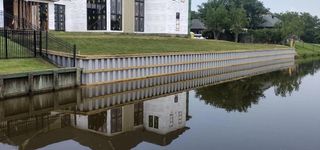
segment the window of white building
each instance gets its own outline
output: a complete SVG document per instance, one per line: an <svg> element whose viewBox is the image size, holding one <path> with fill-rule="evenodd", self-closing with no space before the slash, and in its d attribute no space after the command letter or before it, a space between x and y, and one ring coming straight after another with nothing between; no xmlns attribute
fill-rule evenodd
<svg viewBox="0 0 320 150"><path fill-rule="evenodd" d="M117 109L112 109L111 112L111 133L121 132L122 130L122 108L115 108Z"/></svg>
<svg viewBox="0 0 320 150"><path fill-rule="evenodd" d="M122 29L122 0L111 0L111 30L117 31L121 31Z"/></svg>
<svg viewBox="0 0 320 150"><path fill-rule="evenodd" d="M87 29L90 30L105 30L107 29L106 12L106 0L87 0Z"/></svg>
<svg viewBox="0 0 320 150"><path fill-rule="evenodd" d="M149 115L149 127L157 129L159 128L159 118L160 117L156 116Z"/></svg>
<svg viewBox="0 0 320 150"><path fill-rule="evenodd" d="M180 14L178 11L176 14L176 31L180 31Z"/></svg>
<svg viewBox="0 0 320 150"><path fill-rule="evenodd" d="M138 32L144 32L144 0L135 0L135 31Z"/></svg>
<svg viewBox="0 0 320 150"><path fill-rule="evenodd" d="M55 21L55 30L58 31L65 31L65 6L63 5L56 4L54 5Z"/></svg>

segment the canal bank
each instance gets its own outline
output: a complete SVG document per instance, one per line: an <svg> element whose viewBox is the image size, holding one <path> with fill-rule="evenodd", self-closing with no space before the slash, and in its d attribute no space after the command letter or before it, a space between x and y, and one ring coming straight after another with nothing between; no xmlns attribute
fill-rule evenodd
<svg viewBox="0 0 320 150"><path fill-rule="evenodd" d="M282 59L294 59L296 53L294 49L287 48L285 49L257 50L245 50L213 52L194 53L178 53L156 54L118 55L101 56L83 55L78 55L76 59L76 67L83 69L81 77L81 85L93 85L110 83L115 82L120 82L128 80L134 80L159 76L171 75L176 74L211 69L215 69L250 64L252 65L263 62L271 62ZM74 61L72 55L65 53L48 51L48 58L57 65L64 67L71 67Z"/></svg>
<svg viewBox="0 0 320 150"><path fill-rule="evenodd" d="M57 91L21 97L13 97L0 102L0 108L7 108L10 113L4 112L1 114L8 119L22 115L20 113L27 115L30 112L37 114L47 110L64 110L63 112L74 113L67 108L73 105L77 105L77 109L85 112L77 114L86 114L87 111L97 112L121 106L157 98L165 97L201 88L208 87L238 80L252 77L277 71L287 74L296 70L295 62L292 59L291 61L287 61L271 63L265 63L258 66L247 65L246 68L236 69L226 68L223 70L218 70L212 69L205 72L199 71L195 74L201 74L203 77L193 77L196 75L188 73L175 76L167 76L156 78L152 78L115 83L92 86L83 86L78 88L74 88L59 90ZM32 101L31 105L37 105L30 107L29 105L22 108L19 106L15 106L14 103L22 102L23 103L29 103L27 102ZM179 82L178 78L187 78L190 77ZM216 75L210 75L209 72L216 72ZM26 112L21 112L22 109Z"/></svg>
<svg viewBox="0 0 320 150"><path fill-rule="evenodd" d="M21 96L26 95L30 95L38 93L49 92L69 88L73 88L79 86L81 82L80 81L81 70L76 68L60 68L58 69L54 69L42 71L38 71L25 73L20 73L12 74L0 75L0 99L4 99L4 98Z"/></svg>
<svg viewBox="0 0 320 150"><path fill-rule="evenodd" d="M157 86L167 84L173 82L179 82L188 81L194 79L200 79L212 77L218 78L221 76L229 74L227 79L234 78L238 78L260 74L261 69L266 68L274 68L279 69L279 65L284 64L288 66L293 64L296 53L294 49L273 49L269 50L224 51L218 52L188 53L149 54L131 55L93 56L87 55L78 55L76 61L73 60L73 55L48 51L48 58L61 68L52 70L24 73L0 75L0 99L4 98L44 92L48 92L65 88L72 88L80 85L87 86L103 85L106 89L105 93L112 94L114 90L119 92L124 91ZM219 81L216 79L212 79L212 84ZM75 63L78 69L70 67ZM116 84L118 88L109 86ZM240 74L235 75L231 74L236 72ZM165 79L170 78L170 80Z"/></svg>

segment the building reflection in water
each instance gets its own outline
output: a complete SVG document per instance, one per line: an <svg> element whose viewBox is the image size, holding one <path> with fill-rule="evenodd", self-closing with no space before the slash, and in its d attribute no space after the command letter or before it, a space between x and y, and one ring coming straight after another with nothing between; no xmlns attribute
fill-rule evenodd
<svg viewBox="0 0 320 150"><path fill-rule="evenodd" d="M0 102L1 119L0 128L0 145L8 145L17 146L21 149L34 149L41 148L58 143L70 140L74 140L81 145L94 149L130 149L142 142L147 142L163 146L170 144L173 140L177 138L187 130L186 123L188 116L188 91L176 94L158 98L125 103L121 105L97 109L84 110L80 111L78 105L89 105L92 103L79 103L76 98L71 99L76 95L68 94L71 98L66 97L57 101L53 98L44 99L50 95L37 96L33 97L18 98ZM66 93L77 93L74 91L69 91Z"/></svg>
<svg viewBox="0 0 320 150"><path fill-rule="evenodd" d="M78 128L83 129L88 129L96 131L104 134L110 136L118 135L118 134L130 131L137 129L141 129L146 131L164 135L182 128L186 126L187 106L187 96L186 92L155 99L146 101L143 101L114 108L101 112L89 111L84 114L71 115L73 120L77 120L72 125Z"/></svg>

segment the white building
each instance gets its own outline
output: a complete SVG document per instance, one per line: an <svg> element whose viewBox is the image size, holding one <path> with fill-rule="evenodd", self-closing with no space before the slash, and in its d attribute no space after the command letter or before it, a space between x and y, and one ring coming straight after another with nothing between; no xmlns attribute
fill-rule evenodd
<svg viewBox="0 0 320 150"><path fill-rule="evenodd" d="M166 34L180 34L184 35L188 34L189 18L190 0L1 0L1 6L4 1L4 10L8 13L28 21L29 23L42 28L43 29L63 31L78 32L94 31L97 32L114 32L137 33ZM17 21L15 25L9 24L13 21L7 20L6 25L10 25L17 28L23 26L19 23Z"/></svg>

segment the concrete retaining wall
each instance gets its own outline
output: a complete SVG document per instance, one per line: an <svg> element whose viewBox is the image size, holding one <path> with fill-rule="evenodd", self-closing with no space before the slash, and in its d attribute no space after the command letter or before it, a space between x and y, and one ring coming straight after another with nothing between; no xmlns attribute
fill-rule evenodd
<svg viewBox="0 0 320 150"><path fill-rule="evenodd" d="M269 72L295 67L294 59L289 59L270 62L266 62L258 64L250 64L218 69L211 69L189 73L184 73L172 75L150 78L139 80L125 81L103 85L89 86L85 86L80 88L61 90L49 93L44 93L36 95L21 97L16 97L8 99L4 101L0 101L0 119L11 120L18 117L25 116L36 115L46 111L61 110L73 112L75 111L69 108L75 108L82 112L88 112L90 111L97 112L114 107L117 107L146 100L153 99L182 92L191 90L197 88L218 84Z"/></svg>
<svg viewBox="0 0 320 150"><path fill-rule="evenodd" d="M70 68L66 69L58 69L38 72L22 73L18 74L0 75L0 99L10 97L25 95L34 93L45 92L62 89L67 88L71 88L80 85L80 76L81 70L74 68Z"/></svg>
<svg viewBox="0 0 320 150"><path fill-rule="evenodd" d="M78 56L76 63L78 67L83 68L82 81L82 85L101 84L126 80L137 79L162 75L176 74L177 73L204 70L246 64L253 64L261 62L270 62L281 59L293 59L296 54L295 49L283 49L279 50L266 50L234 51L207 53L188 53L156 54L121 56ZM49 52L49 58L58 64L65 67L70 67L72 63L72 59L71 55Z"/></svg>
<svg viewBox="0 0 320 150"><path fill-rule="evenodd" d="M154 98L190 90L201 87L213 85L236 80L261 74L268 73L273 71L277 71L283 69L293 68L295 64L293 59L290 61L277 63L258 67L257 66L253 66L250 68L239 71L233 71L216 75L212 75L208 76L208 73L215 70L207 70L205 74L202 72L198 72L195 74L203 74L203 77L196 78L191 78L190 80L186 80L178 82L174 81L186 75L183 74L175 76L165 76L161 77L162 79L155 80L157 84L150 86L154 82L150 82L151 79L140 80L120 83L115 83L104 85L82 87L82 98L81 102L77 107L80 111L87 110L85 111L99 110L108 107L118 106L132 102ZM161 84L165 81L169 82L166 84ZM194 76L194 74L190 74L190 77Z"/></svg>

